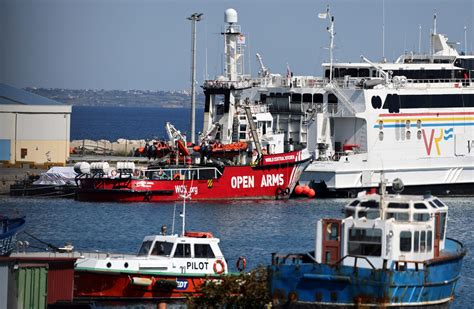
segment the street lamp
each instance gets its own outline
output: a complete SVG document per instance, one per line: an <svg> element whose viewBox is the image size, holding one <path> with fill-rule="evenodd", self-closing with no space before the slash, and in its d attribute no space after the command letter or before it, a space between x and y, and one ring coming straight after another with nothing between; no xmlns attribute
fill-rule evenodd
<svg viewBox="0 0 474 309"><path fill-rule="evenodd" d="M196 22L200 21L203 13L193 13L190 17L186 18L192 22L192 60L191 69L192 73L191 80L191 142L195 145L195 120L196 98L195 94L196 72L196 65L195 67L196 61Z"/></svg>

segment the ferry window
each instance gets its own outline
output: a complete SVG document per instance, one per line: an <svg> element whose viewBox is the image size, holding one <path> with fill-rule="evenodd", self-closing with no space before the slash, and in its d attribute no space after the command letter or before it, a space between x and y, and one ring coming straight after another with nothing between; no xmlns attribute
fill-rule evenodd
<svg viewBox="0 0 474 309"><path fill-rule="evenodd" d="M402 231L400 234L400 251L403 252L410 252L411 250L411 241L412 235L410 231Z"/></svg>
<svg viewBox="0 0 474 309"><path fill-rule="evenodd" d="M367 217L367 211L358 211L358 218L360 218Z"/></svg>
<svg viewBox="0 0 474 309"><path fill-rule="evenodd" d="M351 217L355 217L355 211L352 209L345 209L345 217L347 218L353 216Z"/></svg>
<svg viewBox="0 0 474 309"><path fill-rule="evenodd" d="M353 201L348 205L351 206L355 206L359 204L359 200L355 200Z"/></svg>
<svg viewBox="0 0 474 309"><path fill-rule="evenodd" d="M266 101L267 95L263 93L260 94L260 99L261 103L264 103L265 105Z"/></svg>
<svg viewBox="0 0 474 309"><path fill-rule="evenodd" d="M373 208L379 208L379 202L374 200L367 200L369 201L365 201L361 202L360 206L364 207Z"/></svg>
<svg viewBox="0 0 474 309"><path fill-rule="evenodd" d="M169 256L171 253L173 247L173 243L167 242L162 242L156 241L153 249L151 255L160 256Z"/></svg>
<svg viewBox="0 0 474 309"><path fill-rule="evenodd" d="M423 203L415 203L414 206L415 209L427 209L427 206Z"/></svg>
<svg viewBox="0 0 474 309"><path fill-rule="evenodd" d="M388 208L397 209L407 209L409 208L409 204L407 203L393 203L393 202L388 204Z"/></svg>
<svg viewBox="0 0 474 309"><path fill-rule="evenodd" d="M397 221L409 221L409 214L407 213L403 213L389 212L386 217L389 219L393 218Z"/></svg>
<svg viewBox="0 0 474 309"><path fill-rule="evenodd" d="M301 103L301 94L299 93L293 93L291 97L291 103Z"/></svg>
<svg viewBox="0 0 474 309"><path fill-rule="evenodd" d="M327 226L326 240L338 240L339 236L339 226L340 225L336 224L329 223Z"/></svg>
<svg viewBox="0 0 474 309"><path fill-rule="evenodd" d="M209 244L195 244L194 247L195 254L194 255L195 258L215 258L215 256Z"/></svg>
<svg viewBox="0 0 474 309"><path fill-rule="evenodd" d="M420 252L426 252L426 231L422 231L421 233L420 242Z"/></svg>
<svg viewBox="0 0 474 309"><path fill-rule="evenodd" d="M427 251L430 252L431 252L432 248L432 233L433 235L432 231L428 231L427 236Z"/></svg>
<svg viewBox="0 0 474 309"><path fill-rule="evenodd" d="M419 233L420 235L419 231L415 231L414 236L414 252L419 252Z"/></svg>
<svg viewBox="0 0 474 309"><path fill-rule="evenodd" d="M303 96L303 103L311 103L312 101L312 94L308 93L304 93Z"/></svg>
<svg viewBox="0 0 474 309"><path fill-rule="evenodd" d="M441 208L446 206L438 199L434 199L434 203L439 207Z"/></svg>
<svg viewBox="0 0 474 309"><path fill-rule="evenodd" d="M382 229L369 229L351 228L349 231L349 254L371 256L381 256L382 242Z"/></svg>
<svg viewBox="0 0 474 309"><path fill-rule="evenodd" d="M436 204L435 204L431 201L429 201L430 206L434 208L438 208Z"/></svg>
<svg viewBox="0 0 474 309"><path fill-rule="evenodd" d="M144 241L139 251L138 256L141 256L148 255L149 252L152 244L152 241Z"/></svg>
<svg viewBox="0 0 474 309"><path fill-rule="evenodd" d="M184 258L191 257L191 253L190 244L178 244L175 251L174 257L177 258Z"/></svg>
<svg viewBox="0 0 474 309"><path fill-rule="evenodd" d="M413 220L421 222L428 221L430 220L430 214L426 213L417 213L413 214Z"/></svg>
<svg viewBox="0 0 474 309"><path fill-rule="evenodd" d="M313 103L323 103L323 94L319 93L315 94L313 96Z"/></svg>
<svg viewBox="0 0 474 309"><path fill-rule="evenodd" d="M359 69L359 73L358 76L361 77L369 77L370 73L369 69Z"/></svg>
<svg viewBox="0 0 474 309"><path fill-rule="evenodd" d="M440 219L441 231L441 236L440 234L441 239L444 239L445 233L446 222L446 218L447 214L445 213L441 213Z"/></svg>

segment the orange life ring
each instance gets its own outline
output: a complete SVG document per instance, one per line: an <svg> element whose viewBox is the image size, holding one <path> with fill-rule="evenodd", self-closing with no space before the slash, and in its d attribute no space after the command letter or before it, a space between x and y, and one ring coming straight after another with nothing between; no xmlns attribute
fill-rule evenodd
<svg viewBox="0 0 474 309"><path fill-rule="evenodd" d="M223 261L219 259L215 261L213 267L214 273L219 275L223 273L224 273L225 269L225 265ZM218 264L220 268L219 270L218 268Z"/></svg>
<svg viewBox="0 0 474 309"><path fill-rule="evenodd" d="M246 260L243 256L239 256L239 257L236 263L236 268L241 272L245 270L247 265L247 261Z"/></svg>

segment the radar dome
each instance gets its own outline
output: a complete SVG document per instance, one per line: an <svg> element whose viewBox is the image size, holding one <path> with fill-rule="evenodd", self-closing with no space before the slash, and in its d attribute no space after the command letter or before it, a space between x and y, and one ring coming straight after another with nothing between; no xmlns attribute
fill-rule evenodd
<svg viewBox="0 0 474 309"><path fill-rule="evenodd" d="M230 8L225 11L225 22L228 23L237 23L238 19L237 11L234 9Z"/></svg>

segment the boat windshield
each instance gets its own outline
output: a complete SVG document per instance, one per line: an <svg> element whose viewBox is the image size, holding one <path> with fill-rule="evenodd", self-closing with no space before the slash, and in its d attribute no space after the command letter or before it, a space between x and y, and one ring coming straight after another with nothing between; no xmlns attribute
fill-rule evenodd
<svg viewBox="0 0 474 309"><path fill-rule="evenodd" d="M158 256L170 256L173 247L173 243L169 242L163 242L157 241L154 246L153 251L152 249L151 255Z"/></svg>
<svg viewBox="0 0 474 309"><path fill-rule="evenodd" d="M138 253L138 256L144 256L148 255L149 252L152 244L152 241L144 241Z"/></svg>

